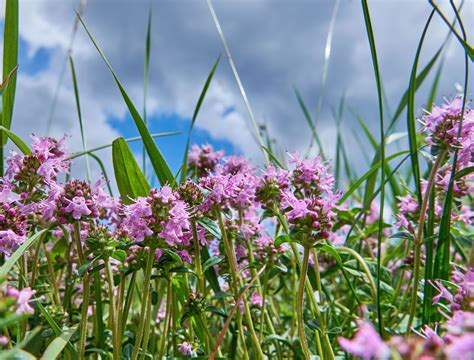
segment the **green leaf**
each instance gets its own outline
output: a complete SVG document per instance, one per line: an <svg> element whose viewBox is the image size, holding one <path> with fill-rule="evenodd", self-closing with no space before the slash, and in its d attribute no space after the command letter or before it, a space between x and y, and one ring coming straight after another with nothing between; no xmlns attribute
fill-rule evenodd
<svg viewBox="0 0 474 360"><path fill-rule="evenodd" d="M171 273L188 273L197 276L195 272L185 266L180 266L172 268L168 271Z"/></svg>
<svg viewBox="0 0 474 360"><path fill-rule="evenodd" d="M11 124L14 104L16 85L16 72L11 72L17 67L18 63L18 0L6 0L5 16L4 20L3 55L3 71L2 82L9 81L2 95L2 115L0 124L7 129L11 129ZM1 146L5 146L7 139L5 134L1 134Z"/></svg>
<svg viewBox="0 0 474 360"><path fill-rule="evenodd" d="M127 254L125 250L119 249L117 250L115 250L111 256L113 258L123 263L124 262L125 262Z"/></svg>
<svg viewBox="0 0 474 360"><path fill-rule="evenodd" d="M207 78L200 95L194 111L187 139L182 166L180 182L184 182L186 180L187 172L188 153L190 144L192 131L194 127L200 109L206 94L215 72L220 61L221 56L219 55L215 63L214 64L212 69Z"/></svg>
<svg viewBox="0 0 474 360"><path fill-rule="evenodd" d="M220 240L222 236L221 232L219 228L215 222L208 218L202 218L196 221L198 223L206 229L209 233L215 237L215 238Z"/></svg>
<svg viewBox="0 0 474 360"><path fill-rule="evenodd" d="M77 331L77 327L72 327L74 328L69 328L63 329L61 335L54 339L49 345L46 349L43 355L42 359L56 359L67 345L69 341L73 334Z"/></svg>
<svg viewBox="0 0 474 360"><path fill-rule="evenodd" d="M32 152L28 145L18 136L3 126L0 126L0 133L4 134L11 139L13 143L17 146L24 155L28 155L32 153Z"/></svg>
<svg viewBox="0 0 474 360"><path fill-rule="evenodd" d="M472 167L469 167L459 170L454 177L454 180L458 180L471 173L474 172L474 166L470 166Z"/></svg>
<svg viewBox="0 0 474 360"><path fill-rule="evenodd" d="M279 246L284 243L295 242L296 242L296 240L288 235L285 234L281 234L283 235L280 235L275 239L274 244L275 246Z"/></svg>
<svg viewBox="0 0 474 360"><path fill-rule="evenodd" d="M126 142L123 138L118 138L112 142L112 152L114 171L119 191L123 202L126 204L132 203L132 199L135 199L140 196L148 196L150 189L150 187L147 181Z"/></svg>
<svg viewBox="0 0 474 360"><path fill-rule="evenodd" d="M38 241L49 229L43 229L30 237L22 244L0 268L0 278L6 277L11 269L12 269L14 265L28 249Z"/></svg>
<svg viewBox="0 0 474 360"><path fill-rule="evenodd" d="M2 329L13 324L15 324L19 323L24 320L28 318L29 315L25 313L21 314L14 314L0 320L0 329Z"/></svg>
<svg viewBox="0 0 474 360"><path fill-rule="evenodd" d="M100 55L110 71L119 89L140 134L143 140L144 144L157 177L162 186L168 183L173 187L176 185L175 179L167 163L150 134L145 123L136 109L120 81L116 75L110 63L86 26L81 16L77 14L80 21L89 37L98 51Z"/></svg>
<svg viewBox="0 0 474 360"><path fill-rule="evenodd" d="M174 262L178 262L178 263L182 262L182 260L180 256L176 253L174 251L167 249L162 250L168 255L171 257Z"/></svg>
<svg viewBox="0 0 474 360"><path fill-rule="evenodd" d="M225 258L225 256L213 256L208 259L207 259L203 265L203 270L201 271L205 272L212 267L218 264L224 260Z"/></svg>
<svg viewBox="0 0 474 360"><path fill-rule="evenodd" d="M343 263L342 264L342 260L336 248L332 245L325 243L327 244L317 244L316 247L319 250L330 254L336 261L338 265L342 267Z"/></svg>

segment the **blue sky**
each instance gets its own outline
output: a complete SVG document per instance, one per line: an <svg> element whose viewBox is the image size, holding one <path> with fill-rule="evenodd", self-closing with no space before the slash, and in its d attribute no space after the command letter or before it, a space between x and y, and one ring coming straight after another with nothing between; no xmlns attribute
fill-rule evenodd
<svg viewBox="0 0 474 360"><path fill-rule="evenodd" d="M311 134L293 93L293 86L298 88L313 116L319 99L326 38L335 2L320 0L300 0L289 2L281 0L233 1L214 0L214 5L258 123L266 125L280 152L296 150L305 153L310 141ZM153 13L148 110L148 122L151 132L181 131L182 135L156 140L174 171L178 170L192 113L206 78L216 58L224 50L204 1L162 1L153 2ZM20 2L20 65L12 129L24 138L33 132L44 136L61 71L64 67L79 0L37 0ZM330 109L337 104L344 93L346 105L363 117L374 135L378 135L378 113L376 89L366 31L359 2L342 0L336 19L329 68L320 117L317 126L326 153L334 157L336 129ZM143 107L143 71L146 25L150 4L148 0L124 1L97 0L87 2L83 17L89 29L101 46L138 109ZM110 143L118 136L136 136L137 132L112 77L81 26L79 25L72 47L79 87L88 147ZM390 2L373 0L369 2L376 40L381 72L389 106L393 110L407 87L416 48L431 7L423 0ZM263 157L254 140L252 127L227 59L223 56L201 110L193 135L193 142L201 143L208 142L229 154L241 154L260 164ZM69 68L66 67L64 78L60 83L50 134L54 136L71 135L70 150L81 150L80 135ZM463 79L462 49L454 39L443 54L445 62L437 100L455 95ZM351 162L362 171L366 165L364 158L372 156L370 146L360 146L354 134L364 137L355 118L346 107L341 127ZM430 26L420 59L419 70L429 61L447 34L446 26L436 15ZM421 115L433 78L431 74L417 93L416 102L417 113ZM472 29L473 21L472 10L466 6L463 13L466 29ZM109 175L112 171L110 150L98 152L104 160ZM141 145L135 142L131 148L141 159ZM82 160L75 165L78 175L85 168ZM452 17L449 7L444 1L441 5L448 17ZM405 120L402 113L398 130L403 132ZM99 176L101 171L95 166L93 176Z"/></svg>

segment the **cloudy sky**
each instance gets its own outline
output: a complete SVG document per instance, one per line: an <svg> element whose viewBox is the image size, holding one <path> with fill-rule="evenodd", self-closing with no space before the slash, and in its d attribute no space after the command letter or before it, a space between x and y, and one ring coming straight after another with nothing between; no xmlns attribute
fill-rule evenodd
<svg viewBox="0 0 474 360"><path fill-rule="evenodd" d="M147 19L151 2L153 14L148 109L148 120L152 132L181 131L182 135L156 141L174 169L178 170L187 129L202 86L217 56L224 51L205 0L153 1L88 0L84 10L84 20L110 61L139 110L143 108L143 68ZM265 123L271 135L281 149L305 151L310 141L310 133L293 92L293 86L298 88L312 113L316 110L321 84L325 44L334 2L318 0L304 1L246 0L232 1L214 0L215 8L255 115L260 123ZM12 129L23 137L33 132L39 135L46 134L54 98L69 46L79 0L22 0L20 4L20 66ZM378 122L377 97L368 42L360 2L353 0L342 0L336 20L326 88L321 114L317 127L327 153L333 154L336 129L330 110L344 94L347 107L342 120L343 135L352 161L363 164L365 150L359 147L355 133L362 133L348 107L363 116L376 136ZM379 59L389 110L393 111L407 87L411 68L419 38L431 8L426 0L374 1L369 1L379 55ZM72 56L75 63L88 147L109 143L118 136L130 137L138 134L110 74L80 25L72 47ZM248 156L256 162L261 161L261 154L252 135L251 124L227 59L223 57L200 113L193 142L209 142L216 147ZM80 134L69 68L67 66L59 90L49 133L54 136L71 135L70 150L81 150ZM463 51L455 40L444 53L445 61L438 99L456 94L456 84L463 82ZM436 14L429 30L421 58L420 68L431 58L447 34L445 25ZM472 30L473 2L467 1L462 11L467 31ZM432 81L430 76L417 95L419 114ZM110 152L104 150L101 154L110 170ZM447 0L442 6L452 18ZM132 148L139 156L140 148L137 144ZM84 166L79 162L76 169Z"/></svg>

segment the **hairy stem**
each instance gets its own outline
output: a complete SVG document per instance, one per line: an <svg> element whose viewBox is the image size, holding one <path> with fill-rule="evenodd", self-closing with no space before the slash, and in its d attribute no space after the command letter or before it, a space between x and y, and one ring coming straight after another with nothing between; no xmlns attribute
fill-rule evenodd
<svg viewBox="0 0 474 360"><path fill-rule="evenodd" d="M305 333L303 317L303 302L305 287L306 276L308 268L309 257L310 247L304 247L304 252L301 270L297 295L297 304L296 308L297 312L298 327L298 331L301 345L305 359L308 360L310 359L310 353L307 342Z"/></svg>

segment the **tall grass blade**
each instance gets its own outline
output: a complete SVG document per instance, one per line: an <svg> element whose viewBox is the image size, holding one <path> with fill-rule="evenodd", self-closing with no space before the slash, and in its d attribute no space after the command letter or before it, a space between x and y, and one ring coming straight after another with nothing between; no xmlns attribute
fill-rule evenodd
<svg viewBox="0 0 474 360"><path fill-rule="evenodd" d="M63 61L61 67L55 89L51 106L48 117L46 130L46 134L49 135L51 128L55 110L62 84L66 71L69 57L72 53L73 44L77 33L79 22L77 17L74 22L69 41L69 44ZM81 15L84 13L87 1L88 0L79 0L79 6L77 12Z"/></svg>
<svg viewBox="0 0 474 360"><path fill-rule="evenodd" d="M112 143L108 143L110 144L106 144L91 148L86 151L84 151L76 152L67 157L68 160L76 158L82 156L87 155L91 156L94 152L105 149L111 147L112 147ZM161 137L172 136L181 134L181 132L176 131L174 132L168 132L151 134L152 139L153 138L157 138ZM125 140L127 143L134 142L142 140L142 136L138 136L136 137L126 138Z"/></svg>
<svg viewBox="0 0 474 360"><path fill-rule="evenodd" d="M450 24L447 18L446 17L433 0L429 0L429 2L437 13L438 13L447 26L449 27L451 32L453 33L464 49L465 51L466 56L468 56L472 63L473 60L474 62L474 48L467 42L467 38L466 38L463 33L463 37L461 37L454 27L454 25ZM450 4L453 4L452 0ZM457 16L459 20L460 20L459 16ZM458 13L457 9L455 12Z"/></svg>
<svg viewBox="0 0 474 360"><path fill-rule="evenodd" d="M120 81L116 75L110 63L92 35L89 31L83 20L79 14L77 15L87 34L110 71L120 91L139 132L141 136L153 167L159 181L162 186L168 183L172 186L176 185L175 178L162 154L150 134L146 126L131 100Z"/></svg>
<svg viewBox="0 0 474 360"><path fill-rule="evenodd" d="M150 5L148 19L145 49L144 74L144 83L143 106L143 119L145 124L147 124L147 95L148 91L149 71L150 54L151 46L151 35L152 13L152 9ZM146 150L143 145L142 154L142 170L146 178Z"/></svg>
<svg viewBox="0 0 474 360"><path fill-rule="evenodd" d="M261 136L258 125L248 99L244 88L241 81L235 65L229 48L225 38L223 32L216 14L212 4L211 0L207 0L208 7L224 48L227 57L235 78L244 102L249 116L251 120L258 143L261 149L264 156L266 162L269 163L269 159L266 152L263 149L264 143Z"/></svg>
<svg viewBox="0 0 474 360"><path fill-rule="evenodd" d="M298 90L294 87L294 91L297 98L299 104L303 112L306 121L307 121L308 125L311 129L312 135L317 144L319 148L319 151L323 160L325 160L325 157L323 148L322 143L316 130L316 127L307 107L306 106L304 101Z"/></svg>
<svg viewBox="0 0 474 360"><path fill-rule="evenodd" d="M417 196L419 207L422 201L422 195L420 179L420 170L418 156L418 147L416 137L417 134L415 112L415 105L416 79L417 67L425 37L434 14L434 10L431 12L423 30L417 49L410 77L408 97L407 108L407 126L409 139L409 143L411 163L411 168L416 190L415 193Z"/></svg>
<svg viewBox="0 0 474 360"><path fill-rule="evenodd" d="M85 137L83 122L82 118L82 114L80 102L79 93L76 75L75 68L72 56L69 56L69 63L70 65L74 91L77 111L80 128L82 145L83 147L83 151L86 152L87 148ZM86 154L85 161L86 159L86 173L87 179L90 184L91 181L91 176L89 158Z"/></svg>
<svg viewBox="0 0 474 360"><path fill-rule="evenodd" d="M327 79L329 68L329 62L331 53L332 45L333 38L337 15L339 11L341 0L336 0L333 9L329 25L325 46L323 68L321 76L320 90L316 110L314 121L315 127L319 119L323 102L326 87Z"/></svg>
<svg viewBox="0 0 474 360"><path fill-rule="evenodd" d="M135 199L139 196L148 196L150 189L150 187L145 177L136 161L134 156L123 138L119 138L114 141L112 147L112 153L115 176L122 201L126 204L131 204L133 199Z"/></svg>
<svg viewBox="0 0 474 360"><path fill-rule="evenodd" d="M208 89L213 78L215 72L220 61L221 56L219 55L212 68L210 73L209 73L200 95L197 103L195 107L191 122L190 128L188 134L186 145L183 157L182 167L180 179L180 184L186 180L187 172L188 153L191 139L191 135L198 115L202 104L206 95Z"/></svg>
<svg viewBox="0 0 474 360"><path fill-rule="evenodd" d="M8 83L2 94L2 106L1 121L0 125L7 129L11 129L11 125L15 96L17 74L14 70L18 64L18 23L19 19L18 8L18 0L6 0L5 5L4 31L3 46L3 68L2 83ZM8 138L6 134L2 132L0 135L0 176L4 175L4 146L6 145Z"/></svg>
<svg viewBox="0 0 474 360"><path fill-rule="evenodd" d="M107 172L104 165L102 161L98 156L93 153L89 153L88 157L89 156L97 162L101 170L103 176L106 182L107 187L110 195L111 196L113 197L113 192L111 187L109 178L107 174Z"/></svg>
<svg viewBox="0 0 474 360"><path fill-rule="evenodd" d="M380 150L381 163L385 164L385 133L384 124L383 101L380 75L378 62L374 35L371 22L367 0L362 0L362 5L367 33L369 40L375 77L376 81L378 97L380 121ZM383 219L385 195L385 167L381 165L381 180L380 207L377 248L378 248L377 255L377 306L378 328L379 333L383 337L384 330L383 323L381 305L381 282L380 278L382 249L381 246L383 234Z"/></svg>

